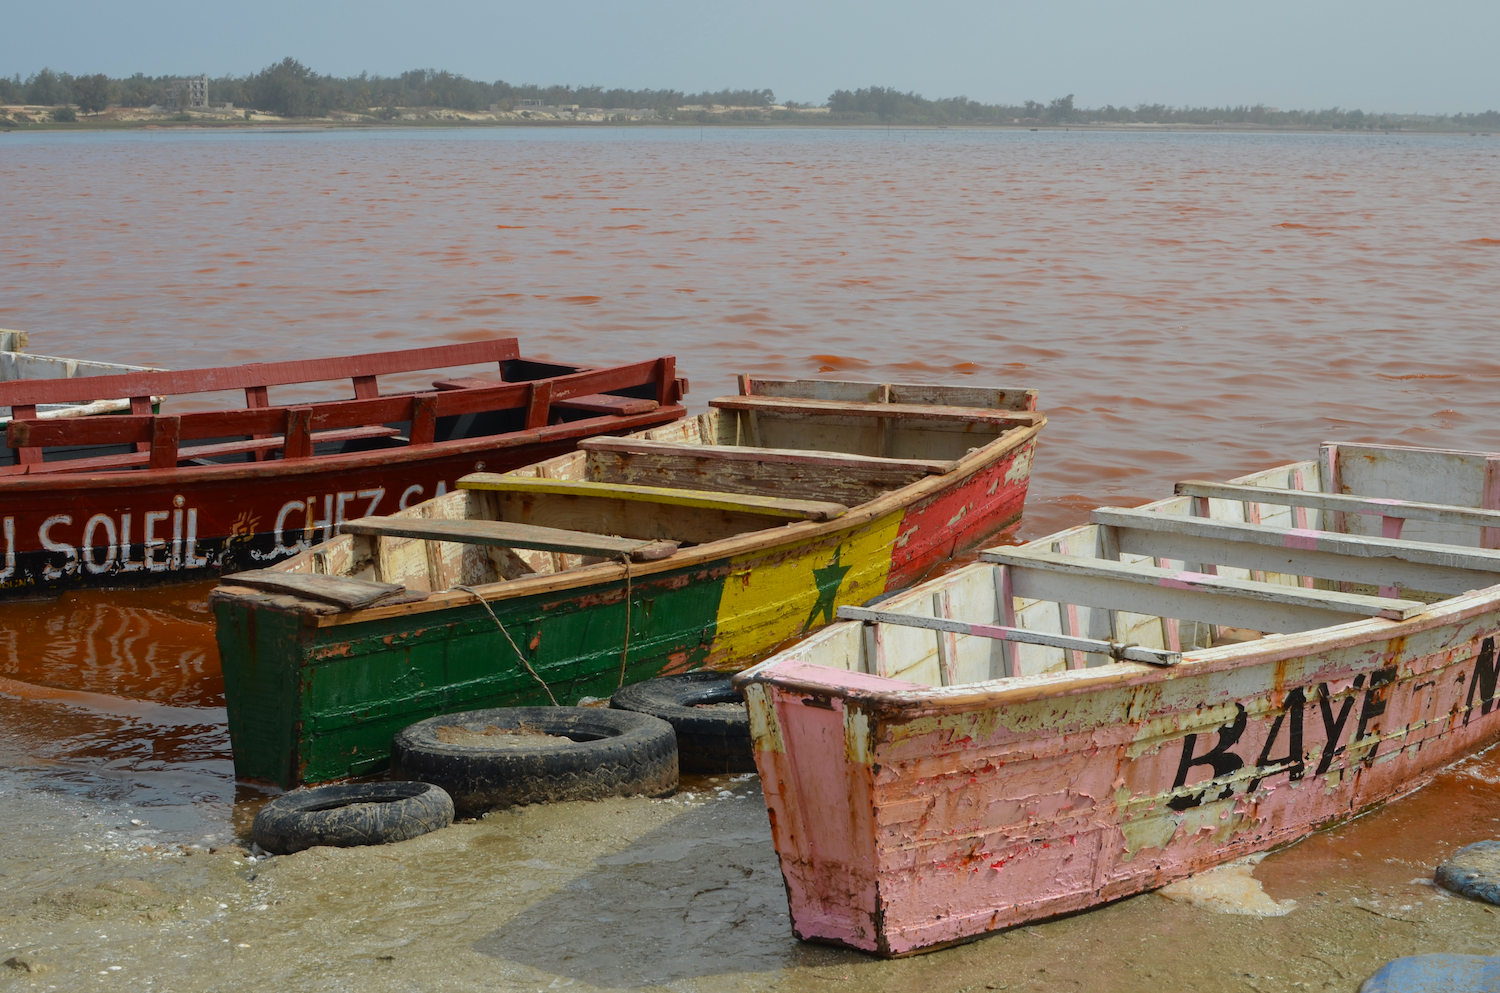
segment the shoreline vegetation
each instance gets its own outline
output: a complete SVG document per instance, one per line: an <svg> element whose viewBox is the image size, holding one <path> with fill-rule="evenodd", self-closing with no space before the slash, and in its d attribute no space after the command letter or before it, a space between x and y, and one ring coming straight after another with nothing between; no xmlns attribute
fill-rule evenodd
<svg viewBox="0 0 1500 993"><path fill-rule="evenodd" d="M653 126L761 125L796 126L1137 129L1278 131L1420 132L1486 134L1500 131L1500 111L1438 115L1374 113L1345 109L1287 110L1262 105L1227 107L1170 107L1163 104L1092 108L1077 107L1072 94L1043 103L986 104L960 97L936 99L883 87L833 91L825 104L778 103L771 89L686 93L682 91L485 83L446 71L416 70L389 77L367 75L341 78L319 74L289 57L250 76L206 77L73 75L44 69L26 78L0 76L0 130L130 129L143 127L374 126L618 125Z"/></svg>

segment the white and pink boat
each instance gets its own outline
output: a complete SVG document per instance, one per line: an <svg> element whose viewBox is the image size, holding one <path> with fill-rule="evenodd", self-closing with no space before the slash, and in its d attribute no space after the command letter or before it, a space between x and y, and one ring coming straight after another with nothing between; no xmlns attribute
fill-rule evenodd
<svg viewBox="0 0 1500 993"><path fill-rule="evenodd" d="M1426 784L1438 770L1500 739L1500 657L1500 455L1412 448L1326 445L1320 457L1222 483L1181 482L1176 496L1134 509L1099 509L1090 523L1017 547L990 549L978 562L867 608L842 608L840 622L736 677L749 707L755 750L797 936L896 957L1138 893L1239 857L1285 844Z"/></svg>

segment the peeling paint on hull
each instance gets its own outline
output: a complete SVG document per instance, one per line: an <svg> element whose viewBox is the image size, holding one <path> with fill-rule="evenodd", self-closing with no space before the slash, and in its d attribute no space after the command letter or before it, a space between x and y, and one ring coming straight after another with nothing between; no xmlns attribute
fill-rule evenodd
<svg viewBox="0 0 1500 993"><path fill-rule="evenodd" d="M1005 687L1000 682L938 688L800 662L790 653L745 674L757 759L798 936L894 957L924 951L1000 929L1140 893L1237 857L1282 845L1425 785L1438 770L1500 739L1499 589L1453 599L1407 622L1365 621L1283 639L1280 652L1263 641L1167 670L1132 665L1080 670L1047 685Z"/></svg>

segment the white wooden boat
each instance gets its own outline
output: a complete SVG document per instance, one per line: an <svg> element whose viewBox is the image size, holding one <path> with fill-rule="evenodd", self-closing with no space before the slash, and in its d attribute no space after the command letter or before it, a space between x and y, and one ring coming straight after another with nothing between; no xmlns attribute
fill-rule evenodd
<svg viewBox="0 0 1500 993"><path fill-rule="evenodd" d="M737 677L749 705L756 755L798 936L892 956L914 953L1154 888L1234 858L1287 843L1426 784L1438 770L1500 738L1495 640L1500 627L1500 455L1411 448L1329 445L1319 458L1220 483L1179 483L1177 496L1138 508L1095 510L1092 522L1021 546L985 551L977 563L867 608L841 608L839 622Z"/></svg>
<svg viewBox="0 0 1500 993"><path fill-rule="evenodd" d="M29 337L26 332L0 329L0 382L19 380L68 379L93 376L112 376L135 372L160 371L155 367L129 365L35 354L24 351ZM96 414L129 412L130 398L120 397L37 405L36 417L40 419L69 418ZM0 448L0 466L14 464L14 455L11 450ZM11 408L0 406L0 431L11 421Z"/></svg>

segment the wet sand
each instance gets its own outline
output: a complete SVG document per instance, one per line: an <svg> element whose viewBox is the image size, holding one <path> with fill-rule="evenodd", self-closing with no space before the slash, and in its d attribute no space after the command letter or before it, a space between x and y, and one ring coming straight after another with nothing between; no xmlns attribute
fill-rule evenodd
<svg viewBox="0 0 1500 993"><path fill-rule="evenodd" d="M292 856L255 858L233 845L210 850L160 843L160 831L107 810L37 793L6 795L0 839L0 951L41 971L0 968L0 989L303 990L537 990L812 991L846 987L882 993L986 990L1085 991L1353 991L1388 958L1422 952L1492 953L1500 922L1497 908L1448 894L1430 884L1433 865L1459 846L1500 831L1499 749L1444 773L1435 786L1265 858L1253 871L1270 899L1297 903L1285 917L1225 914L1150 894L910 959L883 961L849 950L797 942L790 932L782 884L755 776L693 778L678 795L511 808L410 841L360 849L315 848ZM248 828L249 803L235 820L241 834Z"/></svg>

